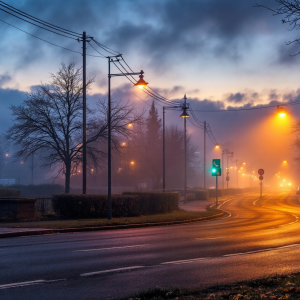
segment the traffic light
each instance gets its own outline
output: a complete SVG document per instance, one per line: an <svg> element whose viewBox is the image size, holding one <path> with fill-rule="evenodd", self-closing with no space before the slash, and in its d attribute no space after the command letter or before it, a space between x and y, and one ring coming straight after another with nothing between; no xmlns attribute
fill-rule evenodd
<svg viewBox="0 0 300 300"><path fill-rule="evenodd" d="M221 160L219 159L213 159L212 162L212 167L211 172L212 176L221 176Z"/></svg>
<svg viewBox="0 0 300 300"><path fill-rule="evenodd" d="M213 167L211 170L211 175L214 176L221 176L221 168L219 168Z"/></svg>

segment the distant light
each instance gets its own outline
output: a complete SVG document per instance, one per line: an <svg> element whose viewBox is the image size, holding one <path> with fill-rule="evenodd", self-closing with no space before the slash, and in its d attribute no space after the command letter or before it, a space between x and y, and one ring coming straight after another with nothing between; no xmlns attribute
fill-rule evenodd
<svg viewBox="0 0 300 300"><path fill-rule="evenodd" d="M136 163L133 161L131 161L130 164L133 165Z"/></svg>
<svg viewBox="0 0 300 300"><path fill-rule="evenodd" d="M291 183L287 184L290 186L291 186Z"/></svg>
<svg viewBox="0 0 300 300"><path fill-rule="evenodd" d="M221 146L217 143L215 146L216 149L219 149L220 147Z"/></svg>
<svg viewBox="0 0 300 300"><path fill-rule="evenodd" d="M124 142L120 145L125 146L126 146L126 143Z"/></svg>
<svg viewBox="0 0 300 300"><path fill-rule="evenodd" d="M244 161L243 165L247 164L245 163Z"/></svg>
<svg viewBox="0 0 300 300"><path fill-rule="evenodd" d="M280 187L282 187L282 184L280 184Z"/></svg>
<svg viewBox="0 0 300 300"><path fill-rule="evenodd" d="M133 123L131 122L129 123L128 124L129 129L130 128L133 127Z"/></svg>
<svg viewBox="0 0 300 300"><path fill-rule="evenodd" d="M287 161L285 160L284 159L283 164L287 164Z"/></svg>
<svg viewBox="0 0 300 300"><path fill-rule="evenodd" d="M7 153L4 155L7 157L10 155Z"/></svg>
<svg viewBox="0 0 300 300"><path fill-rule="evenodd" d="M25 164L23 163L25 162L21 161L21 165Z"/></svg>
<svg viewBox="0 0 300 300"><path fill-rule="evenodd" d="M282 180L285 181L285 179Z"/></svg>

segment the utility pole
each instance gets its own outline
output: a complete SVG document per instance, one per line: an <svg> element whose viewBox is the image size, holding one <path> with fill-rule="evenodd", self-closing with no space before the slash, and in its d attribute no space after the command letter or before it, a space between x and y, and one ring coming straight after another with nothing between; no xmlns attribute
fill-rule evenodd
<svg viewBox="0 0 300 300"><path fill-rule="evenodd" d="M204 121L204 169L203 173L204 177L204 191L206 188L206 121Z"/></svg>
<svg viewBox="0 0 300 300"><path fill-rule="evenodd" d="M163 192L165 192L165 108L163 105Z"/></svg>
<svg viewBox="0 0 300 300"><path fill-rule="evenodd" d="M188 201L187 200L187 166L187 153L186 136L187 132L186 131L186 117L184 117L184 202ZM184 106L185 112L187 108L186 103L186 99L187 101L186 94L184 97Z"/></svg>
<svg viewBox="0 0 300 300"><path fill-rule="evenodd" d="M86 126L86 32L83 32L82 38L83 46L83 141L82 148L83 146L82 157L82 165L83 185L83 194L86 194L87 189L86 174L87 169L86 162L86 135L87 131Z"/></svg>
<svg viewBox="0 0 300 300"><path fill-rule="evenodd" d="M108 57L108 220L111 220L111 74L110 67L111 57Z"/></svg>
<svg viewBox="0 0 300 300"><path fill-rule="evenodd" d="M238 161L236 158L236 175L237 187L238 189Z"/></svg>
<svg viewBox="0 0 300 300"><path fill-rule="evenodd" d="M34 165L34 155L32 152L32 162L30 163L32 163L31 167L32 171L31 177L33 177L31 179L33 180L31 180L33 185L34 181L33 179Z"/></svg>

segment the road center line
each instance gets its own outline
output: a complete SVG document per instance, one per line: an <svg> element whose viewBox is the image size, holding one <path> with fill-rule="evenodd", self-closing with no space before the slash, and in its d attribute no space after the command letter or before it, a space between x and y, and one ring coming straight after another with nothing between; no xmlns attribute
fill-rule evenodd
<svg viewBox="0 0 300 300"><path fill-rule="evenodd" d="M202 257L204 258L199 258L193 259L183 260L173 261L161 263L161 265L174 264L182 264L189 263L197 261L199 261L207 259L211 259L211 257Z"/></svg>
<svg viewBox="0 0 300 300"><path fill-rule="evenodd" d="M121 268L106 270L92 272L79 274L81 275L79 276L85 277L101 274L116 272L123 271L131 270L136 269L145 268L145 266L134 266L130 267Z"/></svg>
<svg viewBox="0 0 300 300"><path fill-rule="evenodd" d="M82 250L75 250L72 252L84 252L95 251L99 251L115 249L123 249L128 248L141 247L151 245L149 244L144 244L140 245L136 245L126 246L114 247L102 248L98 248Z"/></svg>
<svg viewBox="0 0 300 300"><path fill-rule="evenodd" d="M201 238L195 238L195 240L209 240L218 239L222 239L232 237L234 237L234 235L231 236L217 237Z"/></svg>
<svg viewBox="0 0 300 300"><path fill-rule="evenodd" d="M48 281L44 280L36 280L34 281L29 281L14 283L0 285L0 289L5 289L19 287L31 285L46 283Z"/></svg>

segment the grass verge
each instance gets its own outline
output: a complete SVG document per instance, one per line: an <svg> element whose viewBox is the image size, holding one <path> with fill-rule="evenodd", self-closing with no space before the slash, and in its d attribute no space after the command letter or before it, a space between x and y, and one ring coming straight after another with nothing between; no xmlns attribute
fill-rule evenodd
<svg viewBox="0 0 300 300"><path fill-rule="evenodd" d="M278 276L256 280L240 282L239 283L215 286L204 289L184 289L180 288L168 289L158 289L160 288L153 289L133 295L129 297L122 298L122 300L163 300L167 299L186 300L209 300L213 299L215 300L228 299L232 300L245 299L250 299L254 300L259 299L277 299L281 300L286 299L300 299L300 273L283 276Z"/></svg>
<svg viewBox="0 0 300 300"><path fill-rule="evenodd" d="M102 219L75 219L69 220L53 218L52 219L46 218L42 220L33 221L11 222L1 222L0 227L11 228L35 228L58 229L73 228L96 227L105 226L126 225L137 224L152 223L169 222L189 220L212 216L216 214L221 213L221 211L216 209L209 209L205 212L189 212L182 210L176 211L171 213L143 216L136 217L118 218L112 218L112 220Z"/></svg>

